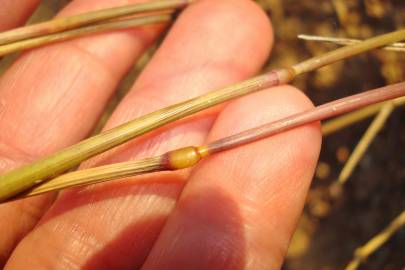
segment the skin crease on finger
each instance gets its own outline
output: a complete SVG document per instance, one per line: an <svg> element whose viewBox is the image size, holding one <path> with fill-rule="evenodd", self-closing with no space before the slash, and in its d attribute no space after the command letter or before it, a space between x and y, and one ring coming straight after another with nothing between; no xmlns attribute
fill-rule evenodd
<svg viewBox="0 0 405 270"><path fill-rule="evenodd" d="M132 269L142 265L176 200L187 172L151 176L149 180L156 183L145 185L131 185L131 181L120 181L69 191L61 195L51 209L36 228L21 242L8 262L8 269L47 268L64 269L68 268L109 269L113 267L119 269ZM245 79L257 73L268 55L271 42L271 29L267 17L256 4L248 0L200 0L181 14L168 36L131 91L116 110L107 126L109 128L157 109L219 87ZM104 157L102 162L109 162L149 155L189 144L198 144L204 141L206 135L216 116L212 113L195 118L196 124L185 121L178 123L171 129L163 129L153 137L147 136L148 140L140 139ZM170 184L161 184L157 182L170 177L174 179ZM244 24L240 24L242 16ZM163 89L165 94L160 94Z"/></svg>
<svg viewBox="0 0 405 270"><path fill-rule="evenodd" d="M162 30L162 24L129 30L101 34L35 49L23 54L0 79L0 150L0 169L2 173L79 141L88 135L97 121L111 95L115 90L117 84L137 59ZM0 268L5 262L7 257L18 242L36 223L53 200L54 195L48 194L43 196L25 199L0 206L0 216L7 216L7 221L0 221L0 230L9 232L0 239ZM138 2L125 0L120 1L104 0L74 0L61 13L65 16L91 10ZM13 8L12 3L18 3L18 7L12 10L21 10L24 2L29 2L28 10L35 1L6 1L9 7Z"/></svg>
<svg viewBox="0 0 405 270"><path fill-rule="evenodd" d="M212 156L203 161L194 169L187 185L183 191L174 212L170 217L159 237L145 264L143 269L279 269L296 223L303 207L306 194L319 156L321 137L319 124L311 124L263 140ZM231 103L222 111L209 134L208 141L212 141L313 107L312 103L299 91L289 86L281 86L247 96Z"/></svg>

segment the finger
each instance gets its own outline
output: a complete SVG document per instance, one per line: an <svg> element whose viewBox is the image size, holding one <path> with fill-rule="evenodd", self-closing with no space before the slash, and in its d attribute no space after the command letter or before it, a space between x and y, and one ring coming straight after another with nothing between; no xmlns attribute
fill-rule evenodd
<svg viewBox="0 0 405 270"><path fill-rule="evenodd" d="M0 32L6 30L16 27L24 23L26 20L32 13L37 6L41 0L21 0L17 1L13 0L0 0Z"/></svg>
<svg viewBox="0 0 405 270"><path fill-rule="evenodd" d="M83 138L90 132L100 115L107 101L116 88L117 84L134 62L157 35L162 26L155 26L125 31L120 31L92 36L37 49L23 55L6 73L0 81L0 147L0 170L4 172L78 141ZM5 258L18 241L36 222L50 202L49 196L42 197L0 206L0 216L8 216L7 222L0 222L0 231L8 231L0 243L0 253ZM97 0L75 0L60 14L62 16L129 3L129 1Z"/></svg>
<svg viewBox="0 0 405 270"><path fill-rule="evenodd" d="M279 269L290 238L303 205L308 187L311 180L319 153L321 138L318 123L298 128L273 137L216 155L205 161L193 171L192 175L180 198L175 210L167 222L146 262L144 269ZM220 115L209 135L209 140L214 140L311 108L312 104L298 91L289 86L282 86L246 97L229 105Z"/></svg>
<svg viewBox="0 0 405 270"><path fill-rule="evenodd" d="M69 263L72 267L102 269L108 268L129 269L140 267L171 210L180 191L185 174L176 174L154 175L146 179L154 184L144 185L134 185L129 181L114 182L62 194L50 211L32 233L20 244L9 263L10 268L40 268L45 265L51 268L61 268L63 263ZM178 19L160 48L130 93L116 111L108 125L109 128L116 125L172 103L245 78L255 73L266 59L269 51L271 34L268 19L253 2L244 0L201 0L186 9ZM108 162L149 155L182 145L202 142L215 116L209 115L198 119L196 123L183 122L170 129L166 128L150 136L136 140L118 151L111 152L99 162ZM171 177L171 184L162 184L157 181ZM242 16L244 23L235 28ZM31 256L22 258L29 252Z"/></svg>

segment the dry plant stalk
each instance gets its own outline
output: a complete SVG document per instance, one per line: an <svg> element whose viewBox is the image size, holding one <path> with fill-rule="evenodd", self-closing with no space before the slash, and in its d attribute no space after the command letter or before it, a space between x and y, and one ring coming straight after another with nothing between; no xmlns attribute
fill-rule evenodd
<svg viewBox="0 0 405 270"><path fill-rule="evenodd" d="M364 52L376 48L405 39L405 29L378 36L356 44L340 48L320 56L315 57L288 68L274 70L267 73L237 84L167 107L154 112L97 135L35 162L12 171L0 177L0 201L4 201L16 195L50 179L78 165L85 160L164 125L232 99L273 86L287 83L300 74L315 70L321 67Z"/></svg>
<svg viewBox="0 0 405 270"><path fill-rule="evenodd" d="M95 11L90 12L67 17L54 19L49 21L7 31L0 34L0 45L12 43L28 39L60 32L76 28L110 20L122 17L134 15L147 12L153 12L171 9L176 9L184 7L194 1L192 0L160 0L156 1L135 4Z"/></svg>
<svg viewBox="0 0 405 270"><path fill-rule="evenodd" d="M345 46L350 45L356 44L362 41L358 39L341 38L333 37L326 37L322 36L310 35L301 34L297 36L300 39L311 41L323 42L327 42ZM405 52L405 43L396 42L391 44L387 46L382 47L382 49L386 50L402 52Z"/></svg>
<svg viewBox="0 0 405 270"><path fill-rule="evenodd" d="M370 145L376 136L383 127L386 121L394 110L396 105L391 101L387 101L382 107L377 115L355 148L342 170L338 178L339 185L342 185L349 179L358 163L364 155Z"/></svg>
<svg viewBox="0 0 405 270"><path fill-rule="evenodd" d="M322 120L375 103L405 95L405 82L392 85L351 96L327 103L302 113L295 114L291 116L221 139L202 146L191 146L171 151L160 156L149 158L143 160L120 163L67 173L37 186L20 196L19 198L36 195L46 192L62 189L74 186L93 184L115 179L160 171L172 171L192 167L205 157L230 149L244 145L282 132L309 123Z"/></svg>
<svg viewBox="0 0 405 270"><path fill-rule="evenodd" d="M172 18L172 16L168 14L160 14L156 15L152 15L143 17L127 18L129 19L118 20L96 24L62 32L28 39L4 45L0 45L0 57L9 54L57 42L63 41L88 35L108 31L121 30L143 25L161 23L170 21Z"/></svg>
<svg viewBox="0 0 405 270"><path fill-rule="evenodd" d="M375 236L368 242L363 246L357 249L356 249L353 260L346 266L345 270L356 270L360 265L363 262L372 254L377 250L393 236L399 229L405 225L405 211L404 211L399 215L381 232Z"/></svg>

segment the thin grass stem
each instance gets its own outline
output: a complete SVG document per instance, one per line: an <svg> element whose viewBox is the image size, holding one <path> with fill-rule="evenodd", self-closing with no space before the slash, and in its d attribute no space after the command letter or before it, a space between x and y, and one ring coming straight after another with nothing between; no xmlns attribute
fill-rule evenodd
<svg viewBox="0 0 405 270"><path fill-rule="evenodd" d="M405 40L405 29L397 31L371 38L359 43L339 48L335 50L325 54L318 58L308 60L300 63L292 67L295 72L295 74L299 74L317 69L326 65L327 64L331 64L342 59L358 54L371 49L377 48L400 41Z"/></svg>
<svg viewBox="0 0 405 270"><path fill-rule="evenodd" d="M64 174L36 187L23 195L21 197L31 196L53 191L64 189L68 187L73 187L87 184L94 184L121 178L155 172L161 171L165 169L162 165L160 156L142 160L135 162L124 162L110 165L102 166L84 170L80 170L65 174Z"/></svg>
<svg viewBox="0 0 405 270"><path fill-rule="evenodd" d="M385 103L374 104L366 107L344 115L328 121L322 125L322 130L323 136L328 136L340 130L365 119L377 114ZM405 105L405 97L401 97L390 101L397 107Z"/></svg>
<svg viewBox="0 0 405 270"><path fill-rule="evenodd" d="M345 270L355 270L359 267L362 262L366 261L369 256L371 255L381 247L400 229L405 225L405 211L404 211L396 217L384 230L375 236L371 239L364 245L356 250L354 256L353 260L346 266Z"/></svg>
<svg viewBox="0 0 405 270"><path fill-rule="evenodd" d="M273 86L289 82L299 74L314 70L318 68L384 45L405 39L405 29L394 32L370 39L360 43L335 50L322 56L318 56L289 68L275 70L248 80L168 107L149 114L107 131L39 160L10 172L0 177L0 202L12 197L34 186L44 182L78 165L89 158L101 153L164 125L227 101Z"/></svg>
<svg viewBox="0 0 405 270"><path fill-rule="evenodd" d="M382 128L383 128L386 121L389 117L395 108L395 105L391 101L387 101L382 107L380 111L363 136L353 151L341 172L338 178L338 182L342 185L349 179L357 165L367 150L371 143Z"/></svg>
<svg viewBox="0 0 405 270"><path fill-rule="evenodd" d="M405 95L405 82L365 92L337 100L317 107L304 113L299 113L275 122L253 129L235 135L215 142L208 145L206 150L210 153L214 153L222 151L257 140L273 135L292 128L316 121L319 121L349 112L368 105Z"/></svg>
<svg viewBox="0 0 405 270"><path fill-rule="evenodd" d="M108 20L115 19L120 17L129 16L142 13L158 11L170 9L176 9L184 7L193 1L191 0L160 0L156 1L135 4L95 11L67 17L54 19L49 21L19 28L0 33L0 45L12 43L31 38L47 35L72 29Z"/></svg>
<svg viewBox="0 0 405 270"><path fill-rule="evenodd" d="M175 150L159 156L139 161L133 161L115 164L83 170L65 174L43 183L33 188L17 198L37 195L46 192L62 189L74 186L94 184L105 181L131 176L159 171L177 170L191 167L198 163L204 157L256 141L282 132L300 126L313 122L323 120L370 104L405 95L405 82L399 84L387 86L379 89L373 90L331 102L317 107L313 109L284 118L280 120L227 137L199 147L191 146Z"/></svg>
<svg viewBox="0 0 405 270"><path fill-rule="evenodd" d="M300 39L311 41L323 42L327 42L344 46L356 44L361 42L363 40L355 39L344 38L332 37L328 37L313 35L309 35L301 34L297 36ZM386 50L402 52L405 52L405 43L396 42L391 44L387 46L382 47L382 49Z"/></svg>
<svg viewBox="0 0 405 270"><path fill-rule="evenodd" d="M131 18L86 26L81 28L66 31L62 32L25 40L5 45L0 45L0 57L8 54L17 52L53 43L67 40L80 37L107 31L119 30L128 29L134 27L143 25L161 23L170 21L172 18L172 16L167 14L161 14L159 15L154 15L143 17Z"/></svg>

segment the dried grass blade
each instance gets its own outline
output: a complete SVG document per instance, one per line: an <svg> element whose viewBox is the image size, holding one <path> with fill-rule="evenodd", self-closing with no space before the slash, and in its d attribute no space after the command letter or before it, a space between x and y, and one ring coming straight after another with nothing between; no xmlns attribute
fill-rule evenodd
<svg viewBox="0 0 405 270"><path fill-rule="evenodd" d="M44 45L58 42L80 37L92 34L108 31L127 29L130 28L143 25L167 22L171 20L173 17L167 14L161 15L154 15L145 17L129 18L127 19L97 24L80 28L59 33L29 39L5 45L0 45L0 57L8 54L17 52L37 47Z"/></svg>
<svg viewBox="0 0 405 270"><path fill-rule="evenodd" d="M36 195L51 191L61 190L70 187L79 186L87 184L94 184L117 179L160 171L164 169L161 164L161 158L160 156L137 161L132 161L109 165L83 170L76 171L59 176L22 194L21 197L27 197Z"/></svg>
<svg viewBox="0 0 405 270"><path fill-rule="evenodd" d="M343 38L333 37L326 37L322 36L310 35L301 34L297 36L300 39L311 41L326 42L332 43L345 46L350 45L356 44L362 42L362 40L356 39ZM405 52L405 43L396 42L391 44L387 46L382 47L382 49L393 51Z"/></svg>
<svg viewBox="0 0 405 270"><path fill-rule="evenodd" d="M72 16L68 17L54 19L49 21L19 28L0 33L0 45L2 45L40 36L47 35L95 23L113 19L125 16L128 16L146 12L159 11L169 9L174 9L181 8L192 2L192 0L159 0L150 2L142 3L100 10Z"/></svg>
<svg viewBox="0 0 405 270"><path fill-rule="evenodd" d="M357 270L360 264L364 261L372 254L377 250L385 243L400 229L405 225L405 211L400 214L381 232L368 241L365 245L357 249L356 249L354 257L352 261L346 266L345 270Z"/></svg>
<svg viewBox="0 0 405 270"><path fill-rule="evenodd" d="M395 108L395 106L392 101L387 101L382 107L377 115L353 151L341 172L338 178L339 184L344 184L349 178L360 160L363 156L374 139L381 129L383 128L386 121L389 117Z"/></svg>

